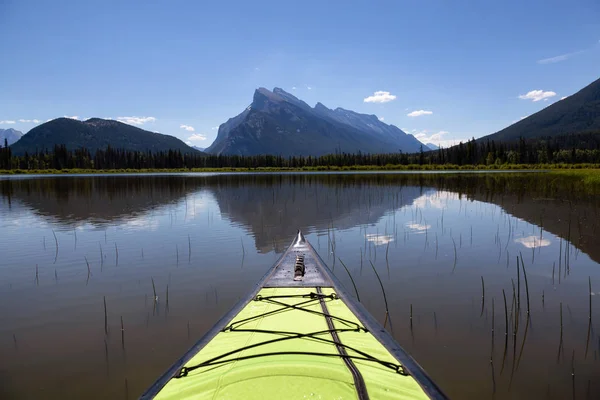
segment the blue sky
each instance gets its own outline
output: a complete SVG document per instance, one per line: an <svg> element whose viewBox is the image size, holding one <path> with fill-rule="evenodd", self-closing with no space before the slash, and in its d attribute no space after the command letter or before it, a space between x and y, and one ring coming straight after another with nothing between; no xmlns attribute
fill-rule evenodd
<svg viewBox="0 0 600 400"><path fill-rule="evenodd" d="M170 134L206 148L216 136L216 127L245 108L251 101L255 87L281 87L312 105L319 101L331 108L340 107L375 115L423 139L445 143L490 134L571 94L600 77L600 2L596 0L509 0L333 1L142 1L0 0L0 128L14 128L25 132L41 122L60 116L118 118L149 130Z"/></svg>

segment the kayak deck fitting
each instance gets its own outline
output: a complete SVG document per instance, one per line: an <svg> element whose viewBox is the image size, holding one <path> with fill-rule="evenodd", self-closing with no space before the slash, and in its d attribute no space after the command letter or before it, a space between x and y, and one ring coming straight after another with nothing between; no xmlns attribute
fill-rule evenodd
<svg viewBox="0 0 600 400"><path fill-rule="evenodd" d="M243 299L158 380L140 398L175 399L441 399L446 398L421 368L365 309L345 292L341 284L327 268L314 249L299 232L292 244L247 297Z"/></svg>

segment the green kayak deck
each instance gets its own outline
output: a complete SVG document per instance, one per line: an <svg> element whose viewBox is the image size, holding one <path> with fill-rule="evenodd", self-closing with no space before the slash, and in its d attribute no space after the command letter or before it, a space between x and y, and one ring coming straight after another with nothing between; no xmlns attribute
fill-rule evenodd
<svg viewBox="0 0 600 400"><path fill-rule="evenodd" d="M142 397L162 399L408 399L446 398L416 363L400 347L374 318L348 295L300 232L297 238L283 256L269 271L249 296L244 299L155 383Z"/></svg>

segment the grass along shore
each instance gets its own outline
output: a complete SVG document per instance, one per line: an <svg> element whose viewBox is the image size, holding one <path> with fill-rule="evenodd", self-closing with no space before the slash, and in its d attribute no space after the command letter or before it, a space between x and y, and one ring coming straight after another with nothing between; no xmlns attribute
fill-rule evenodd
<svg viewBox="0 0 600 400"><path fill-rule="evenodd" d="M182 168L168 169L164 168L138 169L34 169L27 170L23 169L0 170L0 175L39 174L82 174L159 173L222 172L295 172L362 171L483 171L545 170L564 171L564 175L584 176L592 181L600 177L600 164L527 164L477 165L433 164L421 165L417 164L401 165L387 165L323 166L310 166L294 168L280 167L233 168L229 167L215 168Z"/></svg>
<svg viewBox="0 0 600 400"><path fill-rule="evenodd" d="M80 174L141 174L164 173L258 173L291 172L362 172L401 171L418 173L423 171L432 173L439 172L447 173L470 171L484 173L493 171L498 172L537 171L560 179L565 178L569 179L573 185L589 193L600 194L600 164L515 164L493 165L454 165L450 164L438 165L425 165L412 164L408 165L364 166L328 166L293 168L263 167L253 168L225 168L161 169L109 169L105 170L87 169L66 169L58 170L54 169L34 170L0 170L0 175L53 175Z"/></svg>

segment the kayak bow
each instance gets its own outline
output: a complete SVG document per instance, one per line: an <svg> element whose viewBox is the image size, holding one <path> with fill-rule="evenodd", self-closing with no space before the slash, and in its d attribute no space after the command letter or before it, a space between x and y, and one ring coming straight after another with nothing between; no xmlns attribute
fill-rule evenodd
<svg viewBox="0 0 600 400"><path fill-rule="evenodd" d="M366 310L362 305L351 297L299 231L294 241L248 296L242 300L142 395L142 399L310 399L445 399L446 397L422 369Z"/></svg>

